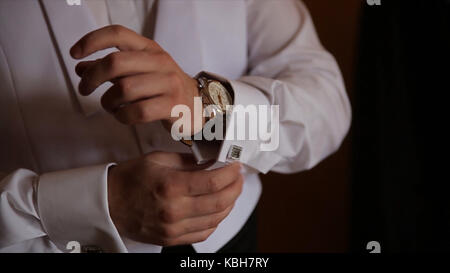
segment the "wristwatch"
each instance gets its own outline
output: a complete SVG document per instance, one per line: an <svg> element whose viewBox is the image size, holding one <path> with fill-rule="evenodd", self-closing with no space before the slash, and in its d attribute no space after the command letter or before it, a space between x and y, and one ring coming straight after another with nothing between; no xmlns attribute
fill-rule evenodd
<svg viewBox="0 0 450 273"><path fill-rule="evenodd" d="M229 110L229 106L233 105L234 98L234 94L232 90L231 85L224 80L212 74L204 72L200 72L197 76L193 77L198 81L198 89L202 100L203 108L209 109L209 117L206 118L205 123L212 119L213 119L220 115L224 117L227 113L227 110ZM191 147L193 144L193 135L190 140L186 139L181 139L180 141L185 144Z"/></svg>

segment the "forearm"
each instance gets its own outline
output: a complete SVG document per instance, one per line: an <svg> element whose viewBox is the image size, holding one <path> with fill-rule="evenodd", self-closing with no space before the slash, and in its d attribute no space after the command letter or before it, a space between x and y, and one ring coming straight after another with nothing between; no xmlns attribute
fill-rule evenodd
<svg viewBox="0 0 450 273"><path fill-rule="evenodd" d="M271 126L279 125L277 133L278 139L270 139L276 148L269 151L262 149L263 140L225 141L220 156L220 161L225 161L231 146L236 145L242 147L241 162L261 172L274 171L287 173L309 169L338 149L350 126L351 110L340 70L333 56L323 48L318 38L311 18L305 6L299 1L248 1L249 70L247 74L236 80L229 80L236 94L235 105L252 106L279 107L279 113L270 120ZM279 23L284 20L288 20L290 24Z"/></svg>

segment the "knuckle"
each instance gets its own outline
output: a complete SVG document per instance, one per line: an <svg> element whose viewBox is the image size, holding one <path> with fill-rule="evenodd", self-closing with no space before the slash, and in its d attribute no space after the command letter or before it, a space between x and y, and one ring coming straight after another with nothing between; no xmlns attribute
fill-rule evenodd
<svg viewBox="0 0 450 273"><path fill-rule="evenodd" d="M178 73L174 72L169 72L167 76L170 87L172 90L173 91L181 91L183 85L182 80Z"/></svg>
<svg viewBox="0 0 450 273"><path fill-rule="evenodd" d="M110 54L106 57L105 64L106 68L111 71L113 72L118 70L118 69L121 65L121 61L120 54L117 52L115 52Z"/></svg>
<svg viewBox="0 0 450 273"><path fill-rule="evenodd" d="M161 183L157 186L157 190L158 196L159 196L165 199L166 198L172 197L174 194L174 188L173 183L170 182L170 181L166 181Z"/></svg>
<svg viewBox="0 0 450 273"><path fill-rule="evenodd" d="M165 225L162 230L162 234L165 239L168 239L173 238L178 236L178 231L174 226L170 225Z"/></svg>
<svg viewBox="0 0 450 273"><path fill-rule="evenodd" d="M119 25L115 24L117 25L112 25L111 28L112 33L116 36L121 36L123 33L125 29L123 26Z"/></svg>
<svg viewBox="0 0 450 273"><path fill-rule="evenodd" d="M128 92L130 92L132 89L132 81L127 78L123 78L119 80L118 79L117 85L118 89L117 87L118 94L121 98L125 98Z"/></svg>
<svg viewBox="0 0 450 273"><path fill-rule="evenodd" d="M226 200L222 197L219 197L215 202L215 207L216 211L222 211L226 209L227 208L227 204Z"/></svg>
<svg viewBox="0 0 450 273"><path fill-rule="evenodd" d="M171 224L177 222L179 218L178 214L170 205L169 207L162 209L160 213L161 220L165 223L167 223Z"/></svg>
<svg viewBox="0 0 450 273"><path fill-rule="evenodd" d="M216 177L211 177L208 181L208 191L211 192L215 192L220 190L220 182L218 178Z"/></svg>

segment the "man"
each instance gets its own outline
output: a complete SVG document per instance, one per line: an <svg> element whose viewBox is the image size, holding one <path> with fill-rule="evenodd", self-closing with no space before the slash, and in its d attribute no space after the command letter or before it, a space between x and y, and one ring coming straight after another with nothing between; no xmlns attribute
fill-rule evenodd
<svg viewBox="0 0 450 273"><path fill-rule="evenodd" d="M65 252L73 241L78 242L84 251L95 250L111 252L160 252L162 246L192 245L197 252L217 252L245 226L257 203L261 190L258 174L273 171L288 173L311 168L338 148L349 127L351 113L340 71L334 59L320 44L308 12L301 2L292 0L178 1L129 0L82 1L80 5L58 0L24 1L5 0L0 2L0 115L2 130L0 138L0 167L4 174L0 186L0 249L4 252ZM174 106L184 105L195 113L194 97L204 96L204 82L213 82L229 94L234 106L279 105L279 147L272 152L260 149L263 140L237 140L229 139L185 145L167 133L177 120L170 113ZM204 154L216 159L216 165L209 169L184 155L192 150L198 162Z"/></svg>

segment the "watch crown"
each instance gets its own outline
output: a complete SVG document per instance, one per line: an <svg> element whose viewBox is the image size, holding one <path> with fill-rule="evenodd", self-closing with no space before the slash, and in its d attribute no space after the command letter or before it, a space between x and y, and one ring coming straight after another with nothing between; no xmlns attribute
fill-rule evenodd
<svg viewBox="0 0 450 273"><path fill-rule="evenodd" d="M197 79L198 83L198 88L201 89L205 88L206 84L205 80L201 77Z"/></svg>

